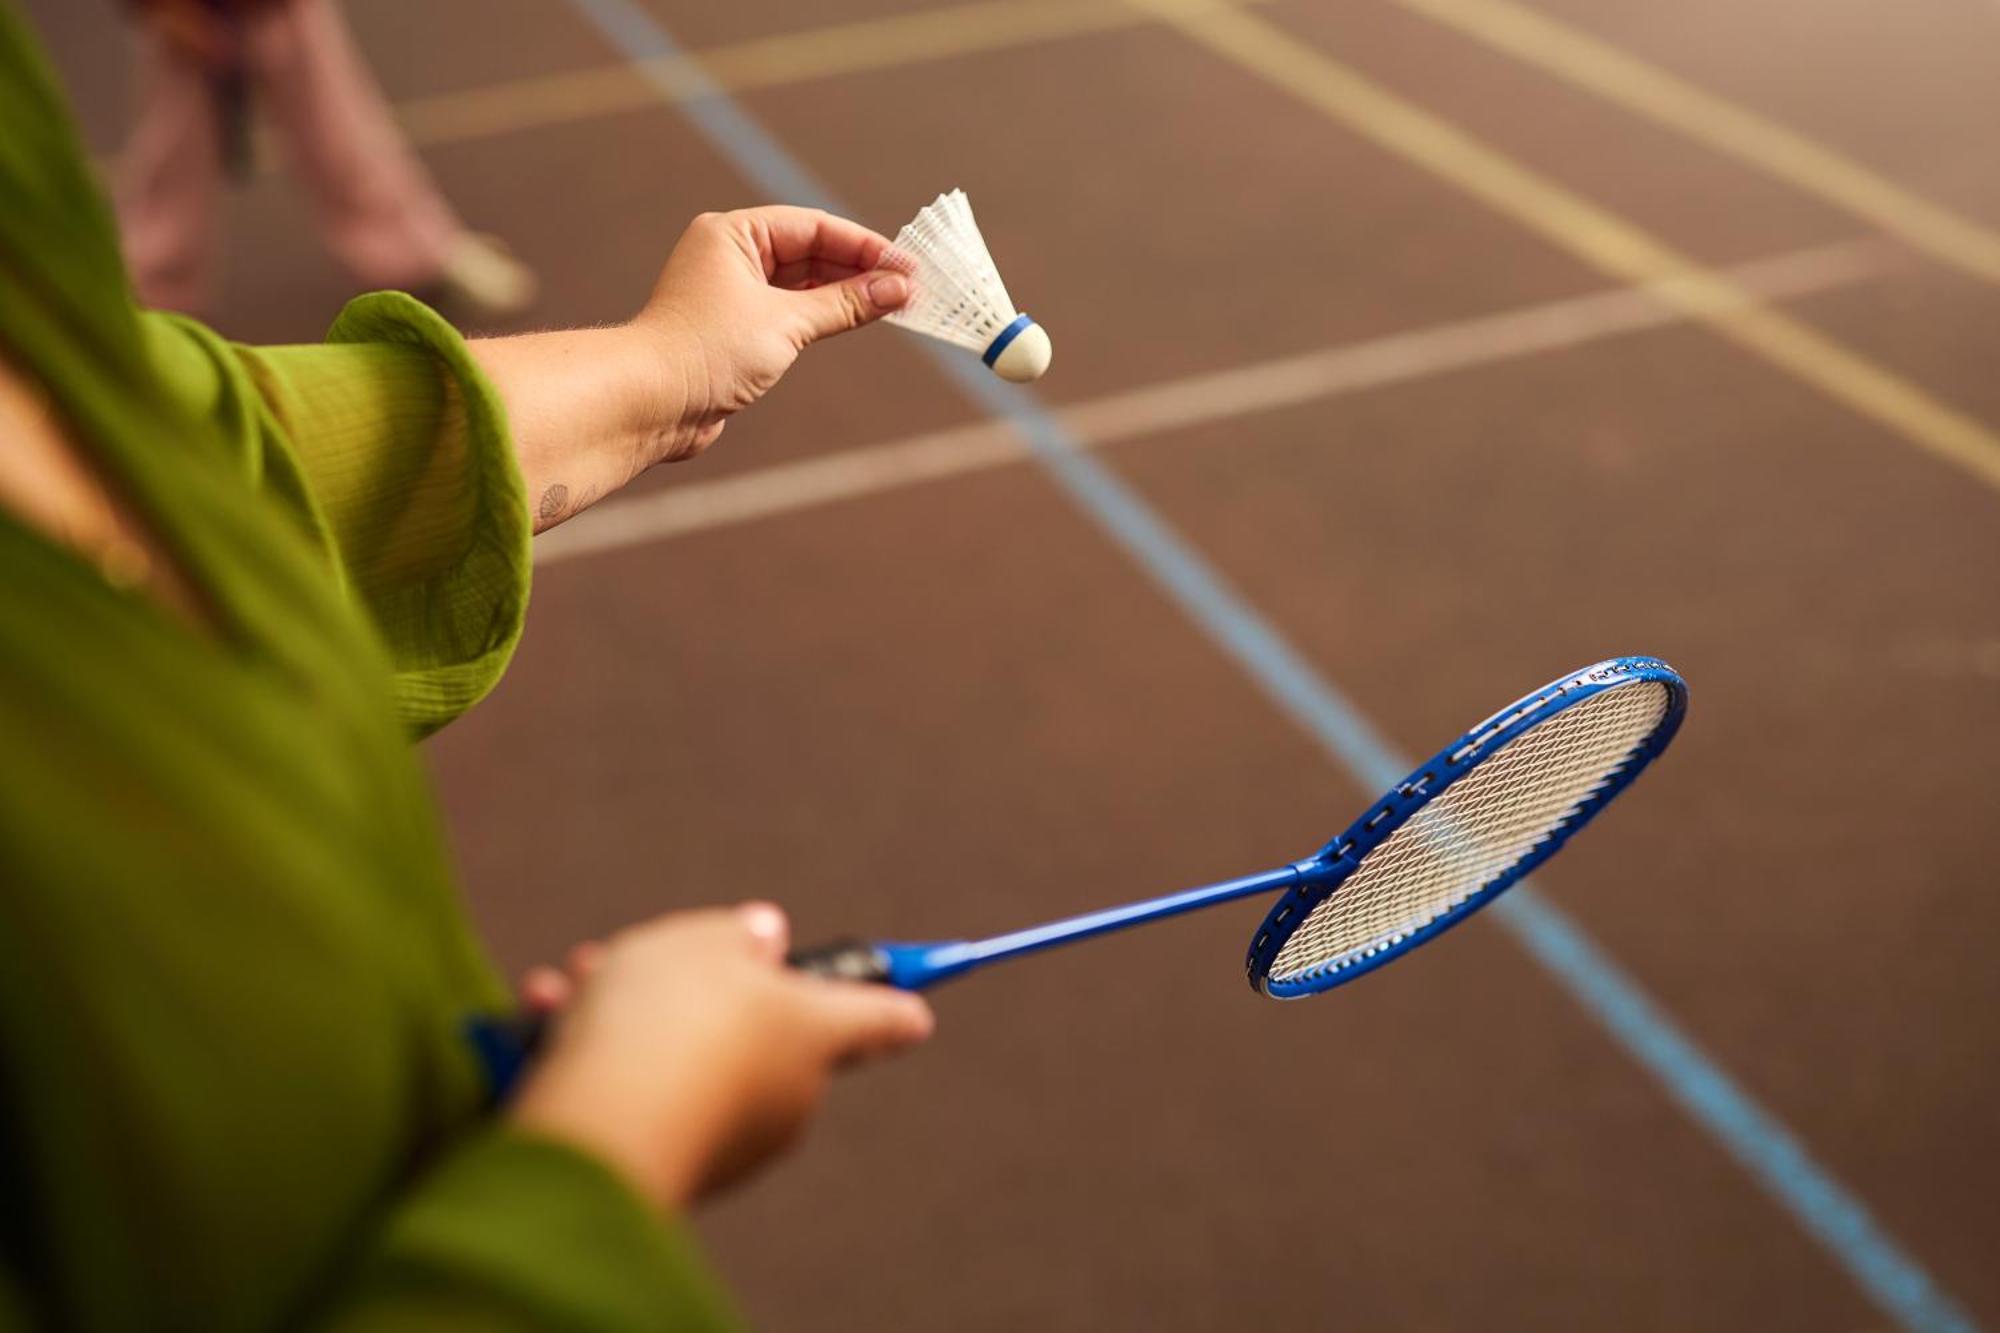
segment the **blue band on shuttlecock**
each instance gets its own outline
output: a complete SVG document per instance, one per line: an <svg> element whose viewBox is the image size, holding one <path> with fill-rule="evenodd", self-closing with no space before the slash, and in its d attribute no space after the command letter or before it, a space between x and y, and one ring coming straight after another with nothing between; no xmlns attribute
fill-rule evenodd
<svg viewBox="0 0 2000 1333"><path fill-rule="evenodd" d="M992 367L1005 350L1018 336L1035 322L1028 314L1020 314L997 336L982 355L982 360L985 365Z"/></svg>

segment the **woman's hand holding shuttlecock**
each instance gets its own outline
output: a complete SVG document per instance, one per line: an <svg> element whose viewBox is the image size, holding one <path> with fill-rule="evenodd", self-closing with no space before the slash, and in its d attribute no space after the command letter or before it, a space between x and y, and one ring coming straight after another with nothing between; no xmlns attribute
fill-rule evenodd
<svg viewBox="0 0 2000 1333"><path fill-rule="evenodd" d="M869 323L905 304L911 290L906 276L878 268L890 245L886 238L860 225L818 210L773 206L701 215L690 225L670 255L650 300L636 322L662 340L658 362L666 391L681 404L679 428L668 433L653 463L695 455L715 440L730 417L768 393L810 343Z"/></svg>
<svg viewBox="0 0 2000 1333"><path fill-rule="evenodd" d="M1013 307L962 191L952 191L921 211L893 242L858 224L812 208L769 206L700 216L679 239L642 311L626 325L474 340L468 345L504 402L536 531L569 519L655 464L695 457L715 441L731 417L768 393L812 342L883 319L977 354L1000 377L1020 382L1040 378L1052 359L1047 331Z"/></svg>
<svg viewBox="0 0 2000 1333"><path fill-rule="evenodd" d="M504 402L535 528L544 531L601 500L655 464L695 457L719 436L729 416L749 406L775 385L806 346L822 338L870 323L905 303L912 287L907 276L878 270L890 243L869 229L817 210L777 206L702 215L680 237L642 311L627 324L473 340L468 346Z"/></svg>

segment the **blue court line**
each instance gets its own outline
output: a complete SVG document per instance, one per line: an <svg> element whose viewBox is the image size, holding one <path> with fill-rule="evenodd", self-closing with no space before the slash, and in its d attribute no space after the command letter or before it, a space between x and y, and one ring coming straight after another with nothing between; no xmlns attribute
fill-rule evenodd
<svg viewBox="0 0 2000 1333"><path fill-rule="evenodd" d="M1864 1204L1821 1168L1792 1131L1739 1087L1561 907L1523 882L1488 910L1750 1175L1835 1259L1880 1308L1913 1333L1978 1333L1975 1324L1873 1218ZM936 366L982 409L1009 422L1085 514L1102 527L1282 712L1289 715L1368 790L1385 789L1404 778L1412 764L1391 748L1359 709L1127 485L1081 448L1033 395L998 380L974 358L921 340ZM641 63L638 67L767 198L845 213L835 196L716 84L694 68L669 77ZM568 0L632 61L674 60L687 54L655 18L630 0Z"/></svg>

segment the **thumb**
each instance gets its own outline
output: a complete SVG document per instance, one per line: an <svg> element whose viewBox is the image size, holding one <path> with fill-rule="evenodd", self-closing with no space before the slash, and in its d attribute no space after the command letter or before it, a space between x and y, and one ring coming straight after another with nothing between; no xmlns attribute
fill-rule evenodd
<svg viewBox="0 0 2000 1333"><path fill-rule="evenodd" d="M803 312L810 340L815 341L863 326L903 306L909 298L909 280L898 273L880 270L853 276L838 282L793 293L791 297Z"/></svg>
<svg viewBox="0 0 2000 1333"><path fill-rule="evenodd" d="M751 901L740 904L736 910L738 925L746 932L757 955L773 963L782 961L789 946L789 923L783 911L774 904L762 901Z"/></svg>
<svg viewBox="0 0 2000 1333"><path fill-rule="evenodd" d="M936 1023L929 1006L921 997L883 985L801 978L802 983L810 986L813 1008L823 1037L836 1064L844 1065L887 1054L921 1042L930 1036Z"/></svg>

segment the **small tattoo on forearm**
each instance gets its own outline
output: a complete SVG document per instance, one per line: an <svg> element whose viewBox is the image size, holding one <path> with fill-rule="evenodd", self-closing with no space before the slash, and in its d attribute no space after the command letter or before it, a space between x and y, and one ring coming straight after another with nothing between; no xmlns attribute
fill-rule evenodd
<svg viewBox="0 0 2000 1333"><path fill-rule="evenodd" d="M545 522L555 521L566 513L569 491L565 485L558 483L546 488L541 497L538 508L538 518Z"/></svg>

